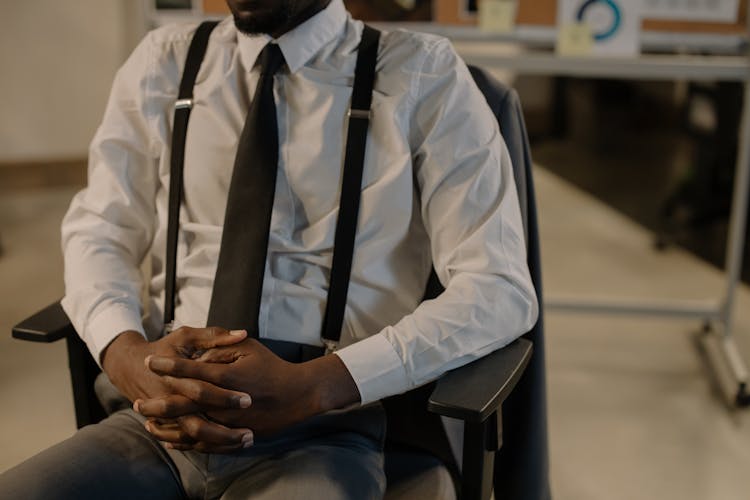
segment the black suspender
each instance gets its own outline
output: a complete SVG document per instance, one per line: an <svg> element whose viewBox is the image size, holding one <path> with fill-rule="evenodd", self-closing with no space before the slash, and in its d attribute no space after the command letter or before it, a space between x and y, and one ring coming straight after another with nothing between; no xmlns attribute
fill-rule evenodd
<svg viewBox="0 0 750 500"><path fill-rule="evenodd" d="M349 125L346 146L339 211L334 242L334 249L328 295L322 329L322 338L329 351L335 349L335 345L340 339L347 299L354 249L358 217L367 138L378 51L380 32L365 25L359 49L349 115Z"/></svg>
<svg viewBox="0 0 750 500"><path fill-rule="evenodd" d="M338 219L335 233L334 250L328 294L322 329L322 338L328 349L333 350L340 338L345 311L354 250L371 105L376 69L380 32L365 25L357 59L349 119ZM197 30L189 48L175 109L170 170L169 205L167 236L164 324L168 326L174 319L176 271L176 255L179 225L179 215L182 195L185 142L195 79L205 54L210 34L217 22L203 22Z"/></svg>
<svg viewBox="0 0 750 500"><path fill-rule="evenodd" d="M202 23L196 31L190 44L175 106L172 140L168 210L165 281L164 322L165 328L169 328L174 318L176 277L176 259L179 225L179 217L183 186L184 157L187 129L192 105L193 89L195 81L207 48L209 38L212 31L218 23L213 21Z"/></svg>

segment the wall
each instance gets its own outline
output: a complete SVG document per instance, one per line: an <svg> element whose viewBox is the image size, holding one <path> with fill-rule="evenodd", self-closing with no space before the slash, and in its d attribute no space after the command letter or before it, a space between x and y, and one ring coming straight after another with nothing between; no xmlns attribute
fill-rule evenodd
<svg viewBox="0 0 750 500"><path fill-rule="evenodd" d="M114 74L144 32L143 2L132 0L25 0L0 2L0 104L0 164L49 161L84 158L103 111Z"/></svg>

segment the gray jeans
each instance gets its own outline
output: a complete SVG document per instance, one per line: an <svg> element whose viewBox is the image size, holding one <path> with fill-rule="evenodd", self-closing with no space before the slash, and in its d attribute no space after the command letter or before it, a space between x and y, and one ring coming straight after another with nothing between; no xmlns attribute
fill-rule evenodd
<svg viewBox="0 0 750 500"><path fill-rule="evenodd" d="M144 418L129 409L118 411L100 423L83 428L72 437L46 450L0 475L0 498L37 499L215 499L359 499L382 498L385 491L385 477L383 469L383 444L385 432L385 416L381 406L377 405L350 411L321 415L289 429L273 439L260 440L252 447L239 453L224 455L166 450L144 430Z"/></svg>

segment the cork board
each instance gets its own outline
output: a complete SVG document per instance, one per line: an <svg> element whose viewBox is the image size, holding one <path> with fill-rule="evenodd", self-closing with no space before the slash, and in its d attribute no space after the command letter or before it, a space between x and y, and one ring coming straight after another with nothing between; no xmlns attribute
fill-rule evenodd
<svg viewBox="0 0 750 500"><path fill-rule="evenodd" d="M652 20L643 20L643 29L649 31L696 33L741 34L747 31L748 0L741 0L738 22L734 23L713 23ZM556 24L557 8L557 0L519 0L517 23L524 25L553 26ZM435 21L447 24L476 24L476 17L467 14L468 0L435 0Z"/></svg>
<svg viewBox="0 0 750 500"><path fill-rule="evenodd" d="M203 4L203 12L207 14L228 14L229 10L226 4L226 0L202 0Z"/></svg>
<svg viewBox="0 0 750 500"><path fill-rule="evenodd" d="M439 23L448 24L453 24L472 25L477 23L476 15L470 11L475 2L471 2L467 0L434 0L433 4L434 20ZM537 0L530 0L533 2Z"/></svg>
<svg viewBox="0 0 750 500"><path fill-rule="evenodd" d="M393 0L344 0L346 6L355 18L370 21L431 21L434 0L416 0L413 7L409 9L402 8ZM229 12L225 0L202 0L203 12L210 15L223 15Z"/></svg>

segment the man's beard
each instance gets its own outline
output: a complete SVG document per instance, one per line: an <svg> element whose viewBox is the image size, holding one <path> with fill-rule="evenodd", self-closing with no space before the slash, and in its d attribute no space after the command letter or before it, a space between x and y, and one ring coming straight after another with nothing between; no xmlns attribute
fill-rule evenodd
<svg viewBox="0 0 750 500"><path fill-rule="evenodd" d="M277 6L271 11L264 11L261 15L257 16L241 17L234 15L234 21L237 28L240 32L250 35L265 34L273 34L278 32L289 23L293 15L292 1L288 0L279 0Z"/></svg>

